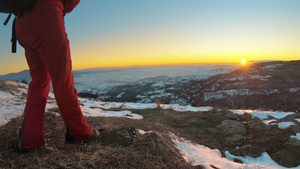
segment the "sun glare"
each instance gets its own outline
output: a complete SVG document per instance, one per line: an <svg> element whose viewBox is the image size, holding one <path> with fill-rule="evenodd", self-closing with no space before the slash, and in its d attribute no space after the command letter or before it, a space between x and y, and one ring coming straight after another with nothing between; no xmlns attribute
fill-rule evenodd
<svg viewBox="0 0 300 169"><path fill-rule="evenodd" d="M247 61L247 59L243 58L241 60L242 65L243 63L244 65Z"/></svg>

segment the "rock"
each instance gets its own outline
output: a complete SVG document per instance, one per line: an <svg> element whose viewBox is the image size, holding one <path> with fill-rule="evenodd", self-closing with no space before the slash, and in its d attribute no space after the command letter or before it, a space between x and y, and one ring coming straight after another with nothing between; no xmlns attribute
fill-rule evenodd
<svg viewBox="0 0 300 169"><path fill-rule="evenodd" d="M222 121L222 123L220 127L221 127L221 132L225 135L230 135L239 134L243 136L245 136L247 132L242 122L233 120L226 120Z"/></svg>
<svg viewBox="0 0 300 169"><path fill-rule="evenodd" d="M216 128L208 128L207 130L212 133L217 134L221 133L220 132L220 129Z"/></svg>
<svg viewBox="0 0 300 169"><path fill-rule="evenodd" d="M260 132L264 130L270 130L271 128L271 126L266 125L266 124L259 119L260 120L251 120L249 123L249 125L251 130Z"/></svg>
<svg viewBox="0 0 300 169"><path fill-rule="evenodd" d="M289 130L295 133L300 133L300 125L298 124L294 125L293 125L289 127Z"/></svg>
<svg viewBox="0 0 300 169"><path fill-rule="evenodd" d="M280 120L285 121L292 121L296 118L296 114L291 114L293 115L289 115L285 117L282 119Z"/></svg>
<svg viewBox="0 0 300 169"><path fill-rule="evenodd" d="M130 145L137 140L137 133L135 127L131 126L130 127L126 127L109 131L102 130L100 136L99 141L104 145L119 145L126 146Z"/></svg>
<svg viewBox="0 0 300 169"><path fill-rule="evenodd" d="M249 145L245 145L247 146L244 146L238 149L232 150L231 149L230 153L237 156L249 156L255 158L257 158L261 156L266 150L265 148L261 147L253 146Z"/></svg>
<svg viewBox="0 0 300 169"><path fill-rule="evenodd" d="M289 152L285 150L280 150L279 152L275 153L272 157L272 159L279 163L281 165L287 167L296 167L297 165L297 163L293 155Z"/></svg>
<svg viewBox="0 0 300 169"><path fill-rule="evenodd" d="M225 144L228 146L236 146L234 147L238 146L242 146L244 144L245 140L244 136L243 136L239 134L233 134L235 135L228 136L225 140Z"/></svg>
<svg viewBox="0 0 300 169"><path fill-rule="evenodd" d="M300 147L300 140L299 140L295 138L291 138L288 142L284 143L284 146L287 148L291 149L296 147Z"/></svg>
<svg viewBox="0 0 300 169"><path fill-rule="evenodd" d="M239 115L231 112L229 110L228 113L227 111L225 115L224 115L227 119L234 120L238 119Z"/></svg>
<svg viewBox="0 0 300 169"><path fill-rule="evenodd" d="M252 117L253 116L249 113L244 113L244 116L248 119L250 120Z"/></svg>
<svg viewBox="0 0 300 169"><path fill-rule="evenodd" d="M243 161L239 160L241 159L234 158L233 160L234 162L243 164Z"/></svg>
<svg viewBox="0 0 300 169"><path fill-rule="evenodd" d="M244 113L243 115L239 115L239 119L241 119L243 121L247 121L252 119L252 115L248 113Z"/></svg>

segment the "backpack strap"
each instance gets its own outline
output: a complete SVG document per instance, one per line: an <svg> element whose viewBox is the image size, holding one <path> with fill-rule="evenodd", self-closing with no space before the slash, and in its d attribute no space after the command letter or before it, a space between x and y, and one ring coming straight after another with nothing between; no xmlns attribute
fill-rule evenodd
<svg viewBox="0 0 300 169"><path fill-rule="evenodd" d="M11 40L12 46L11 52L14 53L18 52L17 51L17 40L15 28L16 19L17 14L18 13L14 13L15 17L12 24L12 36ZM17 12L20 14L25 11L30 12L32 11L37 0L32 0L24 6L26 7L24 8L22 8L23 6L20 8L19 9L20 12ZM9 13L8 17L7 18L3 24L6 26L11 18L11 17L13 13Z"/></svg>
<svg viewBox="0 0 300 169"><path fill-rule="evenodd" d="M5 27L6 26L12 15L12 13L10 13L4 23Z"/></svg>
<svg viewBox="0 0 300 169"><path fill-rule="evenodd" d="M15 17L12 24L12 36L11 40L12 46L11 51L12 53L16 53L17 51L17 40L15 28L16 19L16 15ZM10 13L7 18L3 24L6 26L11 18L12 14L13 13Z"/></svg>
<svg viewBox="0 0 300 169"><path fill-rule="evenodd" d="M15 53L17 52L17 40L15 28L16 18L16 16L13 21L12 28L12 36L11 40L12 44L12 51L10 52Z"/></svg>

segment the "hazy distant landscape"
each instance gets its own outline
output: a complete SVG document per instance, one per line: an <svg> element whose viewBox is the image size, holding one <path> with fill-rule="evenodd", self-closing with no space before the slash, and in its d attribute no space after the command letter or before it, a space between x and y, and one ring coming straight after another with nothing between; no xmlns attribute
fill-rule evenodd
<svg viewBox="0 0 300 169"><path fill-rule="evenodd" d="M99 68L93 69L77 70L73 71L75 82L76 87L79 92L83 92L87 90L100 90L114 86L127 84L145 80L154 79L160 77L164 77L186 79L202 79L207 78L214 75L222 73L227 73L236 69L239 66L236 64L205 64L201 65L172 65L160 66L130 67L108 68ZM32 81L28 70L23 71L0 76L0 79L16 80L19 81L25 80L28 82Z"/></svg>
<svg viewBox="0 0 300 169"><path fill-rule="evenodd" d="M236 69L236 65L198 65L194 66L161 66L145 67L127 68L105 69L98 69L86 70L74 71L75 85L79 92L92 92L96 93L110 89L116 86L132 84L138 83L153 82L162 82L162 79L166 79L170 83L175 80L179 83L188 80L205 79L214 75L219 74L227 73Z"/></svg>
<svg viewBox="0 0 300 169"><path fill-rule="evenodd" d="M226 64L224 65L214 64L202 65L178 65L156 66L136 67L106 68L90 69L73 71L75 82L75 86L79 93L89 93L99 95L101 98L101 94L106 93L114 89L111 88L120 86L136 84L137 83L141 84L146 83L156 83L161 86L162 83L166 84L171 85L179 84L191 80L196 80L205 79L212 76L219 74L229 73L237 68L237 64ZM29 74L29 70L25 70L17 73L13 73L1 76L0 75L0 79L4 79L20 81L26 80L28 83L32 80Z"/></svg>
<svg viewBox="0 0 300 169"><path fill-rule="evenodd" d="M300 61L269 61L250 64L244 66L238 65L197 65L163 66L99 69L79 70L73 72L75 80L75 84L80 97L92 98L99 101L120 102L153 103L158 101L164 104L175 104L197 106L209 106L228 109L252 109L271 110L294 111L299 111L300 93ZM24 80L29 82L30 78L28 70L17 73L0 76L0 79L7 79L20 81Z"/></svg>

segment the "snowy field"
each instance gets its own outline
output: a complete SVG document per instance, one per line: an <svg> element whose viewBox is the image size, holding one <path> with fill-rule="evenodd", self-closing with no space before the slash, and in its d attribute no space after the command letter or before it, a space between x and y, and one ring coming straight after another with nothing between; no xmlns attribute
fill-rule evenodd
<svg viewBox="0 0 300 169"><path fill-rule="evenodd" d="M190 143L190 141L183 138L178 138L175 134L169 133L172 139L186 161L190 162L194 165L202 165L209 169L213 169L210 165L224 169L256 169L260 168L277 169L286 168L281 166L280 166L273 161L267 153L263 153L261 157L257 158L247 157L237 157L226 151L226 158L222 157L220 151L216 149L211 149L202 145ZM138 120L144 118L140 115L134 114L129 109L140 109L157 108L156 104L126 103L99 102L86 99L80 99L82 109L85 116L90 116L94 117L98 116L109 117L124 117ZM26 91L27 86L20 86L20 83L12 82L8 82L13 85L20 87L18 91L12 94L8 92L0 91L0 126L5 125L10 119L21 115L25 106L25 102L22 95L27 92ZM230 110L237 114L248 113L263 120L268 125L278 125L279 128L283 129L293 124L293 122L288 122L276 123L276 119L280 119L286 117L287 115L294 114L293 112L277 112L267 111L245 110ZM162 104L161 109L173 109L180 112L193 111L208 111L212 109L212 107L197 107L174 105L166 105ZM55 100L49 100L46 107L48 111L57 107ZM102 109L119 108L123 111L106 111ZM234 157L240 160L245 164L233 162ZM298 133L294 136L290 136L300 140L300 133ZM266 120L269 115L275 118L274 120ZM291 169L299 169L300 166ZM139 130L142 132L140 133L145 133L146 131ZM53 97L53 93L49 97ZM295 119L299 121L300 119Z"/></svg>

